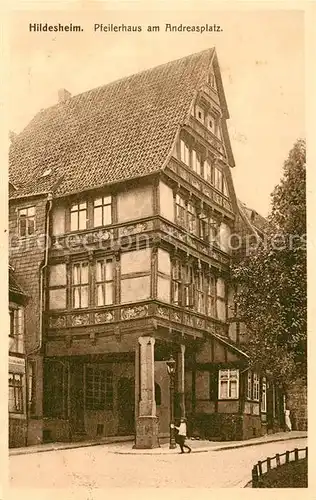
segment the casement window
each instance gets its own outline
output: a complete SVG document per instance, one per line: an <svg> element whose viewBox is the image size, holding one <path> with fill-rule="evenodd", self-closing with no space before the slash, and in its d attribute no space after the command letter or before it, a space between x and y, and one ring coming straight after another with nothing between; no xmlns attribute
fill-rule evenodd
<svg viewBox="0 0 316 500"><path fill-rule="evenodd" d="M227 253L230 253L231 248L230 246L230 242L231 232L230 228L227 224L223 223L221 223L219 227L219 242L221 250L222 250Z"/></svg>
<svg viewBox="0 0 316 500"><path fill-rule="evenodd" d="M109 305L113 303L113 263L112 259L104 259L96 261L96 305L99 306Z"/></svg>
<svg viewBox="0 0 316 500"><path fill-rule="evenodd" d="M9 313L10 316L9 349L10 352L19 353L24 353L24 307L17 307L15 308L10 308Z"/></svg>
<svg viewBox="0 0 316 500"><path fill-rule="evenodd" d="M96 365L94 366L85 366L85 410L98 410L113 409L113 373L101 366Z"/></svg>
<svg viewBox="0 0 316 500"><path fill-rule="evenodd" d="M166 251L158 247L158 266L157 273L158 271L157 282L157 295L158 299L162 300L162 301L170 303L171 279L171 269L170 254Z"/></svg>
<svg viewBox="0 0 316 500"><path fill-rule="evenodd" d="M219 278L217 279L216 288L216 298L217 314L217 318L221 320L222 321L226 321L226 286L225 282L223 278Z"/></svg>
<svg viewBox="0 0 316 500"><path fill-rule="evenodd" d="M216 122L215 118L211 115L208 115L206 120L207 124L207 128L214 134L215 134L216 126Z"/></svg>
<svg viewBox="0 0 316 500"><path fill-rule="evenodd" d="M229 197L228 189L227 184L225 177L223 177L223 192L224 196Z"/></svg>
<svg viewBox="0 0 316 500"><path fill-rule="evenodd" d="M209 219L206 214L202 212L199 217L199 237L205 241L209 241Z"/></svg>
<svg viewBox="0 0 316 500"><path fill-rule="evenodd" d="M214 173L214 182L215 188L222 192L223 175L221 170L216 167L215 166Z"/></svg>
<svg viewBox="0 0 316 500"><path fill-rule="evenodd" d="M45 416L64 419L68 418L68 400L69 378L69 366L67 362L61 361L53 361L52 360L44 362L44 377L43 386L44 390L43 411Z"/></svg>
<svg viewBox="0 0 316 500"><path fill-rule="evenodd" d="M86 229L87 225L87 205L88 204L86 202L78 203L71 205L70 216L70 225L71 231L83 230Z"/></svg>
<svg viewBox="0 0 316 500"><path fill-rule="evenodd" d="M253 376L253 400L255 401L259 401L260 389L260 382L259 377L257 373L254 373Z"/></svg>
<svg viewBox="0 0 316 500"><path fill-rule="evenodd" d="M186 203L184 199L179 195L177 193L175 203L176 201L176 222L183 227L187 226L186 225Z"/></svg>
<svg viewBox="0 0 316 500"><path fill-rule="evenodd" d="M35 234L36 227L35 226L35 208L34 206L26 208L20 209L19 208L18 215L18 220L19 236L22 237L26 237L31 236Z"/></svg>
<svg viewBox="0 0 316 500"><path fill-rule="evenodd" d="M248 400L251 400L252 398L253 391L252 387L253 387L252 383L253 377L252 372L249 370L247 373L247 389L246 396Z"/></svg>
<svg viewBox="0 0 316 500"><path fill-rule="evenodd" d="M182 283L183 271L183 267L179 260L175 260L172 264L172 303L175 305L182 305Z"/></svg>
<svg viewBox="0 0 316 500"><path fill-rule="evenodd" d="M187 219L188 223L187 225L188 229L191 234L196 235L197 231L197 212L195 206L191 203L189 202L187 205Z"/></svg>
<svg viewBox="0 0 316 500"><path fill-rule="evenodd" d="M72 294L72 308L84 308L88 307L89 303L89 267L88 262L82 262L73 264L72 269L72 280L71 284Z"/></svg>
<svg viewBox="0 0 316 500"><path fill-rule="evenodd" d="M261 404L261 412L266 413L267 409L267 384L266 379L267 378L263 377L262 381L262 385Z"/></svg>
<svg viewBox="0 0 316 500"><path fill-rule="evenodd" d="M23 413L23 375L18 373L9 373L9 390L8 399L9 413L19 413L19 414Z"/></svg>
<svg viewBox="0 0 316 500"><path fill-rule="evenodd" d="M193 171L200 175L202 175L202 163L200 154L198 153L194 150L192 150L192 167Z"/></svg>
<svg viewBox="0 0 316 500"><path fill-rule="evenodd" d="M98 198L94 200L94 227L104 226L112 224L112 196L103 196L105 197Z"/></svg>
<svg viewBox="0 0 316 500"><path fill-rule="evenodd" d="M183 286L184 302L184 306L188 308L194 308L195 304L194 295L194 272L192 266L188 265L187 265L185 266L184 267L184 279Z"/></svg>
<svg viewBox="0 0 316 500"><path fill-rule="evenodd" d="M206 159L204 163L204 177L206 181L213 185L214 185L214 169L210 159Z"/></svg>
<svg viewBox="0 0 316 500"><path fill-rule="evenodd" d="M215 299L216 295L216 281L214 276L209 275L207 279L207 315L211 317L215 317L216 315Z"/></svg>
<svg viewBox="0 0 316 500"><path fill-rule="evenodd" d="M211 245L219 245L220 229L220 223L216 220L217 219L211 218L209 220L209 240Z"/></svg>
<svg viewBox="0 0 316 500"><path fill-rule="evenodd" d="M190 150L187 144L182 140L180 142L180 160L188 166L190 166Z"/></svg>
<svg viewBox="0 0 316 500"><path fill-rule="evenodd" d="M195 283L196 289L196 306L197 312L202 313L200 314L205 314L205 289L204 276L202 272L198 271L196 275Z"/></svg>
<svg viewBox="0 0 316 500"><path fill-rule="evenodd" d="M48 295L48 308L51 310L64 309L67 307L66 294L67 277L66 274L66 265L65 263L50 265L49 271L48 288L49 286Z"/></svg>
<svg viewBox="0 0 316 500"><path fill-rule="evenodd" d="M219 369L219 399L223 400L224 399L238 399L239 395L239 369Z"/></svg>

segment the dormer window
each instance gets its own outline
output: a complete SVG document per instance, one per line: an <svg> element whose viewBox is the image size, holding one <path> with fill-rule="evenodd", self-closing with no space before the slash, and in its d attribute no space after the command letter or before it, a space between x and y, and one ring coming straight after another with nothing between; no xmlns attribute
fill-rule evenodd
<svg viewBox="0 0 316 500"><path fill-rule="evenodd" d="M195 116L199 122L200 121L204 126L205 118L205 113L204 109L200 106L197 105L195 109Z"/></svg>

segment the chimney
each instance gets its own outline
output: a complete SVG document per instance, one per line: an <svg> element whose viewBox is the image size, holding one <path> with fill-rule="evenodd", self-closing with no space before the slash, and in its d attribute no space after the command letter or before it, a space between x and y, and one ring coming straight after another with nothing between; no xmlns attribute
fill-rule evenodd
<svg viewBox="0 0 316 500"><path fill-rule="evenodd" d="M71 98L71 93L65 89L63 88L58 90L58 103L63 103L67 101L67 100Z"/></svg>

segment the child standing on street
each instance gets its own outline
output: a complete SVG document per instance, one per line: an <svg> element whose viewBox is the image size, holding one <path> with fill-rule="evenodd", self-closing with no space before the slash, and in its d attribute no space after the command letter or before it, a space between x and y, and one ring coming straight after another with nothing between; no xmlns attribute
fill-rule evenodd
<svg viewBox="0 0 316 500"><path fill-rule="evenodd" d="M179 427L174 426L174 424L171 424L171 428L175 428L178 431L177 442L179 444L181 451L181 453L185 453L183 448L185 448L189 451L186 453L190 453L192 451L190 447L189 446L185 444L186 436L187 438L187 429L186 420L185 418L181 418Z"/></svg>

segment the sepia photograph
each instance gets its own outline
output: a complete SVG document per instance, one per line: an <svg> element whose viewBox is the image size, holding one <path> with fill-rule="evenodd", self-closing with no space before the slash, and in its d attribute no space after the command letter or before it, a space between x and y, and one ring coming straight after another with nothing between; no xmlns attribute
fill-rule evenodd
<svg viewBox="0 0 316 500"><path fill-rule="evenodd" d="M176 9L143 2L72 2L56 2L55 8L32 4L11 11L8 22L8 237L8 323L9 336L7 421L10 491L87 489L91 498L94 491L116 488L307 488L308 443L307 438L307 341L305 53L304 10L264 7L258 2L248 2L248 8L196 8L189 2Z"/></svg>

